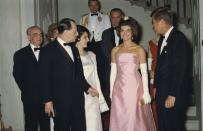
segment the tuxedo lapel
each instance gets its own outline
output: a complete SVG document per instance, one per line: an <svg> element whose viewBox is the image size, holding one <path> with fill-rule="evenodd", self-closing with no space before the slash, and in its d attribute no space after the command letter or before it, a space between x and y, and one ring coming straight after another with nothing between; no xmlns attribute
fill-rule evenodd
<svg viewBox="0 0 203 131"><path fill-rule="evenodd" d="M27 53L31 60L33 60L33 62L37 63L38 62L36 57L35 56L34 52L32 50L31 46L29 44L26 49L27 51Z"/></svg>
<svg viewBox="0 0 203 131"><path fill-rule="evenodd" d="M158 46L157 57L158 57L157 60L159 58L160 54L161 46L164 38L165 37L161 36L158 42Z"/></svg>
<svg viewBox="0 0 203 131"><path fill-rule="evenodd" d="M73 63L73 61L70 56L66 51L60 44L60 42L59 44L57 40L57 44L56 42L57 47L63 55L66 59L67 57L68 62Z"/></svg>
<svg viewBox="0 0 203 131"><path fill-rule="evenodd" d="M174 33L175 35L175 29L173 29L170 33L166 41L167 45L166 43L166 46L164 46L162 51L160 55L161 56L167 53L168 52L168 48L170 48L171 44L175 42L173 42L173 38L175 38L175 37ZM160 52L160 51L159 50L159 52Z"/></svg>
<svg viewBox="0 0 203 131"><path fill-rule="evenodd" d="M74 67L75 70L74 77L78 76L76 75L84 72L81 72L81 69L79 69L83 66L82 65L80 57L78 50L75 46L74 43L72 46L71 44L72 53L73 51L74 62L75 66Z"/></svg>

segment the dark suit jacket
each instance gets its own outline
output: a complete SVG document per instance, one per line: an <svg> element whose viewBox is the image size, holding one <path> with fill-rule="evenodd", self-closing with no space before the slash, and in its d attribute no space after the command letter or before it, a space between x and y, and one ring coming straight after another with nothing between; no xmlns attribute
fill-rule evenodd
<svg viewBox="0 0 203 131"><path fill-rule="evenodd" d="M101 44L103 56L104 58L104 62L105 60L103 67L103 71L105 71L105 83L108 85L106 86L111 86L109 85L110 75L110 69L111 57L111 53L112 49L116 46L115 42L115 38L114 29L113 27L110 28L105 30L102 35L102 44Z"/></svg>
<svg viewBox="0 0 203 131"><path fill-rule="evenodd" d="M110 28L105 30L102 35L102 43L101 47L102 45L102 50L106 60L108 60L109 64L111 61L111 50L116 46L115 41L115 36L113 27Z"/></svg>
<svg viewBox="0 0 203 131"><path fill-rule="evenodd" d="M186 97L188 92L188 87L189 69L191 63L189 63L189 44L186 38L183 33L180 32L175 29L173 29L169 35L168 39L167 40L167 44L163 49L162 53L160 55L159 51L160 52L161 43L159 41L157 65L155 73L155 78L156 96L157 104L163 106L168 95L175 96L176 98L175 106L180 106L186 102Z"/></svg>
<svg viewBox="0 0 203 131"><path fill-rule="evenodd" d="M79 107L84 106L84 91L87 91L90 87L88 83L87 83L83 74L82 64L80 58L77 48L73 45L74 46L71 46L74 58L74 63L68 53L65 50L60 44L57 40L55 40L47 45L41 49L40 54L39 62L40 64L41 80L41 84L43 91L43 102L53 101L54 105L55 106L53 107L66 109L70 107L81 106Z"/></svg>
<svg viewBox="0 0 203 131"><path fill-rule="evenodd" d="M13 75L21 91L21 98L23 102L39 102L40 98L40 94L39 93L41 90L39 84L39 68L37 60L30 46L30 45L27 46L15 52L14 57Z"/></svg>

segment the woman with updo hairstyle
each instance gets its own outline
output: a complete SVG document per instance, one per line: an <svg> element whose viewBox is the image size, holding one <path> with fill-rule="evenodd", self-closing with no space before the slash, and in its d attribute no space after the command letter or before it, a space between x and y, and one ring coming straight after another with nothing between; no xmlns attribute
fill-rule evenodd
<svg viewBox="0 0 203 131"><path fill-rule="evenodd" d="M140 33L139 29L140 27L138 23L134 18L130 17L126 17L124 20L120 21L118 32L123 42L118 46L113 48L112 52L110 82L110 97L112 101L111 107L110 120L110 131L156 131L156 129L150 104L151 100L149 92L148 83L148 79L146 59L146 55L145 51L143 47L139 45L138 40Z"/></svg>
<svg viewBox="0 0 203 131"><path fill-rule="evenodd" d="M87 43L89 42L90 34L87 28L83 27L85 26L78 25L77 28L78 36L76 42L76 47L78 48L81 59L82 64L84 72L84 75L87 81L94 89L95 91L96 89L98 93L97 97L93 97L89 94L84 94L85 96L85 109L86 121L86 125L87 131L100 131L104 130L102 128L101 113L109 110L109 109L103 95L101 91L100 82L98 77L97 68L96 57L94 53L90 51L86 51Z"/></svg>
<svg viewBox="0 0 203 131"><path fill-rule="evenodd" d="M57 30L58 26L57 23L53 23L48 26L48 31L46 35L48 42L54 41L56 38L58 34L58 28Z"/></svg>

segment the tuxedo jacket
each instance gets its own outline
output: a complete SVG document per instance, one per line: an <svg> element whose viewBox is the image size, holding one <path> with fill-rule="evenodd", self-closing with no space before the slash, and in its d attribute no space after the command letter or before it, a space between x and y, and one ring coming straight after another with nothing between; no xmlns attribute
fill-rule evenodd
<svg viewBox="0 0 203 131"><path fill-rule="evenodd" d="M29 103L35 102L39 102L40 98L41 98L40 94L41 90L40 88L39 71L39 66L36 58L33 51L32 50L30 45L27 46L15 52L14 57L13 75L18 86L21 91L21 98L23 102L31 102Z"/></svg>
<svg viewBox="0 0 203 131"><path fill-rule="evenodd" d="M175 96L176 98L175 106L180 106L186 102L186 98L188 91L189 74L190 70L189 68L191 64L188 58L190 57L189 54L189 44L184 34L178 31L174 28L170 33L168 39L166 40L167 44L163 49L161 53L160 55L161 40L158 45L157 62L157 66L155 72L155 80L156 96L157 104L163 106L168 95Z"/></svg>
<svg viewBox="0 0 203 131"><path fill-rule="evenodd" d="M114 29L113 27L110 28L105 30L102 35L102 45L101 43L102 50L106 60L108 60L109 64L111 61L111 53L112 49L116 46L115 42L115 38Z"/></svg>
<svg viewBox="0 0 203 131"><path fill-rule="evenodd" d="M41 49L40 54L39 60L41 77L41 86L43 90L42 92L43 94L43 102L46 102L51 101L54 103L54 107L66 109L70 107L81 106L79 107L84 106L84 92L88 90L90 86L89 85L86 81L83 73L82 64L80 58L79 53L77 49L74 45L71 46L74 58L74 63L68 53L65 50L56 39L55 41L51 42Z"/></svg>
<svg viewBox="0 0 203 131"><path fill-rule="evenodd" d="M107 94L103 93L106 95L104 96L109 96L110 88L110 78L111 62L111 53L112 49L116 46L115 41L115 39L114 28L112 27L107 29L102 33L102 42L101 47L102 51L102 55L104 59L104 61L102 65L103 65L103 69L102 67L104 74L104 81L106 89Z"/></svg>
<svg viewBox="0 0 203 131"><path fill-rule="evenodd" d="M102 35L103 31L111 27L111 23L108 15L104 14L100 12L98 12L98 14L96 24L94 28L95 28L94 34L94 38L96 42L101 41L102 39ZM90 20L92 16L91 17L91 13L89 13L84 15L83 15L80 21L80 24L84 26L88 29L89 29L89 30L91 34L91 36L90 40L92 40L93 36L93 34L91 30L90 29L91 29Z"/></svg>

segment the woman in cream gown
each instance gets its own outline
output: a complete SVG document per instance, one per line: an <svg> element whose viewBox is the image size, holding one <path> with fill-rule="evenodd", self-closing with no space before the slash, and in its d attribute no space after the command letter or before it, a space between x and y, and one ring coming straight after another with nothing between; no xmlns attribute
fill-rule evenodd
<svg viewBox="0 0 203 131"><path fill-rule="evenodd" d="M82 65L83 65L84 75L87 81L91 86L92 87L96 89L98 93L98 95L97 97L93 97L89 94L84 94L85 96L85 107L86 119L86 123L87 131L102 131L102 124L101 117L101 113L109 110L109 109L103 95L101 91L99 78L98 77L96 63L96 57L94 53L89 51L88 52L83 48L86 48L88 43L90 34L89 33L88 29L80 25L78 25L77 27L78 35L79 33L78 38L76 43L76 47L78 48L80 54Z"/></svg>

